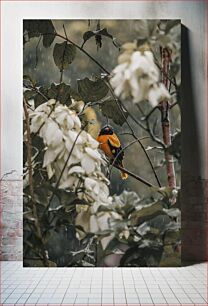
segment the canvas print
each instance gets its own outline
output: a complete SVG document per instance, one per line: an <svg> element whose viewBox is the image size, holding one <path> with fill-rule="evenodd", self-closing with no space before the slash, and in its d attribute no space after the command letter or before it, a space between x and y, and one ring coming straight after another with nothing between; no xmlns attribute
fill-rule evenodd
<svg viewBox="0 0 208 306"><path fill-rule="evenodd" d="M181 261L180 222L181 218L180 197L181 116L180 111L181 58L180 20L23 20L23 126L24 220L24 267L149 267L180 266Z"/></svg>

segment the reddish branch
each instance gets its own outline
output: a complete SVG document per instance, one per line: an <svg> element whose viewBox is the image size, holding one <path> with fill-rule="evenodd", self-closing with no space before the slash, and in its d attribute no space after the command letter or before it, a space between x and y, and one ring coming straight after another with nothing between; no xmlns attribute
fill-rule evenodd
<svg viewBox="0 0 208 306"><path fill-rule="evenodd" d="M161 121L162 125L163 139L164 143L167 147L171 145L171 130L169 116L170 109L171 105L170 105L169 101L162 101L160 104L159 108L161 112ZM166 48L161 48L162 64L162 80L163 84L166 86L167 90L169 86L169 81L168 77L171 60L171 51ZM165 151L165 155L167 174L168 182L168 186L172 188L176 188L176 181L174 165L173 160L173 156L170 155L166 149Z"/></svg>

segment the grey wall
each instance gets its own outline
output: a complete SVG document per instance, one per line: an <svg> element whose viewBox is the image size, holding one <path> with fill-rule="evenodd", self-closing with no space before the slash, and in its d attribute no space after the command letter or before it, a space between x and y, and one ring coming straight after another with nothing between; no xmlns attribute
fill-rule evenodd
<svg viewBox="0 0 208 306"><path fill-rule="evenodd" d="M27 18L39 19L43 18L58 19L81 18L90 19L114 18L121 19L125 18L130 19L148 18L181 19L184 26L183 31L182 77L183 89L182 124L183 140L182 175L182 205L183 214L182 227L183 231L182 240L182 253L184 261L205 260L207 247L207 239L206 234L208 218L207 200L208 182L208 171L206 154L207 134L206 122L207 118L207 99L206 92L207 76L206 35L207 27L205 26L207 10L206 1L141 1L81 2L77 1L59 2L22 2L2 2L2 32L1 36L2 56L1 128L2 136L1 175L13 170L17 171L4 178L4 185L9 185L7 195L3 189L4 193L1 218L3 217L3 232L2 249L3 259L15 259L12 253L19 254L17 259L21 259L21 245L17 237L22 237L22 230L20 226L20 236L16 235L13 240L6 236L12 224L21 224L22 212L20 208L15 208L21 206L22 143L22 42L21 38L22 24L22 19ZM13 198L12 204L7 198L12 192Z"/></svg>

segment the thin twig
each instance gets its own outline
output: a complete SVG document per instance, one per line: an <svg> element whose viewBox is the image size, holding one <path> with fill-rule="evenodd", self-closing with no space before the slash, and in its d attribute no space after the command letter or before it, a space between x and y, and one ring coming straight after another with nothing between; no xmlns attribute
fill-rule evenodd
<svg viewBox="0 0 208 306"><path fill-rule="evenodd" d="M150 112L146 115L144 117L142 120L146 121L146 125L147 127L146 129L147 131L150 135L153 141L157 143L163 147L164 150L166 147L164 143L157 137L156 136L152 130L150 126L149 121L150 116L154 113L156 109L159 109L159 106L155 106L157 107L152 108Z"/></svg>
<svg viewBox="0 0 208 306"><path fill-rule="evenodd" d="M62 61L62 67L60 71L60 84L61 84L63 80L63 75L64 69L63 65L64 67L64 59L66 51L67 43L68 42L66 42L63 54ZM63 23L63 28L65 33L66 39L67 41L68 38L66 32L66 30L64 25Z"/></svg>
<svg viewBox="0 0 208 306"><path fill-rule="evenodd" d="M139 126L144 130L147 132L148 132L148 131L147 127L144 126L141 121L140 121L133 116L135 115L132 115L132 114L125 106L121 100L117 98L117 99L121 105L123 109L127 112L129 117Z"/></svg>
<svg viewBox="0 0 208 306"><path fill-rule="evenodd" d="M66 31L65 25L63 24L64 33L66 38L67 40L68 38Z"/></svg>
<svg viewBox="0 0 208 306"><path fill-rule="evenodd" d="M150 116L154 113L157 108L158 110L158 106L155 106L155 107L151 109L149 113L146 115L145 114L144 120L148 120Z"/></svg>
<svg viewBox="0 0 208 306"><path fill-rule="evenodd" d="M123 172L127 173L128 175L132 177L146 185L146 186L156 188L156 189L159 187L157 187L144 179L128 170L125 168L120 166L120 165L115 164L112 166L122 171Z"/></svg>
<svg viewBox="0 0 208 306"><path fill-rule="evenodd" d="M45 212L49 207L52 201L55 194L55 192L58 188L63 174L65 170L72 153L79 136L80 136L80 135L86 126L87 124L83 127L83 129L81 129L77 135L70 151L61 172L59 177L54 188L54 190L52 194L46 207L45 206L44 214Z"/></svg>
<svg viewBox="0 0 208 306"><path fill-rule="evenodd" d="M75 43L71 40L67 38L66 38L60 34L56 33L55 35L61 38L66 40L70 43L72 44L86 55L95 63L108 75L110 75L110 72L105 68L93 57L84 49Z"/></svg>
<svg viewBox="0 0 208 306"><path fill-rule="evenodd" d="M35 92L39 94L47 101L49 100L47 96L46 96L42 93L38 90L40 89L38 89L34 86L25 85L24 87L35 91Z"/></svg>
<svg viewBox="0 0 208 306"><path fill-rule="evenodd" d="M144 115L144 118L141 119L146 122L146 126L145 130L150 136L153 141L157 143L163 147L163 149L166 149L166 147L164 143L157 137L156 136L152 130L149 123L149 119L152 114L153 114L156 109L159 109L159 107L157 106L153 108L152 109L147 115ZM138 108L138 103L137 106Z"/></svg>
<svg viewBox="0 0 208 306"><path fill-rule="evenodd" d="M120 150L112 161L109 171L109 177L110 177L112 170L113 167L121 153L123 152L132 145L137 142L138 142L138 139L136 139L134 140ZM150 137L143 137L139 139L142 140ZM132 137L132 134L131 133L127 133L130 134Z"/></svg>
<svg viewBox="0 0 208 306"><path fill-rule="evenodd" d="M135 139L140 145L149 163L154 175L157 182L160 187L161 187L161 185L158 177L151 160L144 146L140 140L135 134L133 129L129 123L127 118L126 117L122 107L120 104L120 102L115 95L112 87L109 82L106 81L106 85L107 84L114 99L122 115L130 130L132 134L132 135Z"/></svg>
<svg viewBox="0 0 208 306"><path fill-rule="evenodd" d="M177 101L175 102L174 103L170 105L170 109L171 109L175 106L179 104L178 103Z"/></svg>

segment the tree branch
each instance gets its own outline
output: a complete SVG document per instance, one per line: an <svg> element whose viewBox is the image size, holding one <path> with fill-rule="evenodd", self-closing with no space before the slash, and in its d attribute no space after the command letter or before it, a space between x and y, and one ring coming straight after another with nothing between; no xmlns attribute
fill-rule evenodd
<svg viewBox="0 0 208 306"><path fill-rule="evenodd" d="M121 153L123 152L129 147L138 141L138 139L136 139L134 140L120 150L113 160L111 164L111 166L109 172L109 177L110 177L112 170L113 167ZM148 137L142 137L144 138L140 138L140 140L147 138ZM127 133L127 134L132 136L132 135L131 133Z"/></svg>
<svg viewBox="0 0 208 306"><path fill-rule="evenodd" d="M159 106L159 108L161 112L161 120L163 135L163 139L164 143L167 147L171 145L171 133L170 122L169 117L170 105L168 101L162 101ZM169 154L169 153L166 149L165 151L165 155L167 174L168 183L169 187L174 188L176 187L176 181L174 165L173 160L173 156ZM161 48L161 52L163 69L162 80L164 85L168 88L168 82L169 80L167 76L169 71L169 67L171 60L171 55L170 51L166 48Z"/></svg>
<svg viewBox="0 0 208 306"><path fill-rule="evenodd" d="M27 109L27 102L25 96L23 100L23 105L25 116L26 125L27 139L27 158L28 166L29 184L30 194L31 198L33 215L35 220L34 224L35 224L36 229L38 237L40 240L42 245L43 251L43 257L44 265L47 266L48 266L48 261L44 248L44 243L42 235L41 228L39 221L39 219L36 207L36 203L34 198L33 179L32 170L33 172L32 165L32 145L30 133L30 128L29 115Z"/></svg>
<svg viewBox="0 0 208 306"><path fill-rule="evenodd" d="M128 170L125 168L120 166L120 165L115 164L112 166L126 173L130 176L141 182L147 186L150 187L157 188L159 187L157 187L144 179Z"/></svg>

